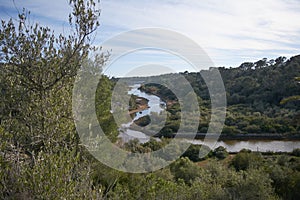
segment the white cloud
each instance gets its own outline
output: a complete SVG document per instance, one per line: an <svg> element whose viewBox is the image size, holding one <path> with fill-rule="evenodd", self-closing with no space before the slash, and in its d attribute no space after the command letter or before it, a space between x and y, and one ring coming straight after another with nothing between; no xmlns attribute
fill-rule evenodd
<svg viewBox="0 0 300 200"><path fill-rule="evenodd" d="M35 0L32 0L28 1L15 1L15 5L12 1L5 1L5 4L2 4L13 9L17 9L21 11L23 7L29 10L34 14L48 18L52 20L66 21L68 20L68 16L71 10L71 8L68 4L68 0L57 0L45 1Z"/></svg>
<svg viewBox="0 0 300 200"><path fill-rule="evenodd" d="M133 0L124 1L122 0L102 0L101 3L102 12L100 20L102 25L99 30L96 42L102 41L111 37L119 32L144 27L160 27L174 30L180 32L189 37L203 47L208 53L218 66L225 64L236 65L241 62L243 62L245 57L256 59L269 56L287 56L299 53L300 47L300 23L296 20L300 19L300 2L297 0L261 0L257 1L249 0L210 0L206 1L190 0L151 0L147 1ZM33 0L29 1L15 1L18 8L27 7L34 15L42 17L39 19L33 19L49 25L60 32L68 28L67 20L70 9L67 0L56 0L48 1ZM0 0L0 5L4 8L14 9L12 1ZM0 10L1 18L6 18L8 13L4 10Z"/></svg>
<svg viewBox="0 0 300 200"><path fill-rule="evenodd" d="M300 7L300 2L289 0L268 0L252 1L246 0L242 1L226 0L197 1L187 0L171 2L154 0L146 2L142 1L131 1L127 2L119 1L103 1L103 23L108 24L128 30L133 28L142 27L163 27L171 29L181 32L196 41L208 51L212 51L213 49L238 50L259 51L263 54L269 51L279 50L283 53L290 51L294 52L300 50L300 39L299 35L300 31L300 24L295 21L300 18ZM215 58L223 56L221 51L218 51L218 55L213 55Z"/></svg>
<svg viewBox="0 0 300 200"><path fill-rule="evenodd" d="M24 8L31 13L30 18L31 23L36 22L49 27L59 33L68 33L70 29L68 21L68 16L71 11L71 7L69 5L67 0L60 0L42 1L38 0L22 1L12 1L0 0L0 6L3 8L0 11L1 19L17 18L17 12L22 12L23 7Z"/></svg>

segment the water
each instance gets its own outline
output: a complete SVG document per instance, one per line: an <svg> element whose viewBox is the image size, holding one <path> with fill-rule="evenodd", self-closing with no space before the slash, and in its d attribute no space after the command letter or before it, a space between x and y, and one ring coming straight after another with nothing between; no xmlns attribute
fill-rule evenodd
<svg viewBox="0 0 300 200"><path fill-rule="evenodd" d="M252 151L269 152L267 151L278 152L290 152L294 150L292 149L299 148L300 148L300 141L272 140L251 140L245 141L233 140L229 140L227 141L219 141L214 145L214 149L220 146L222 146L226 148L228 152L238 152L243 149L248 149ZM204 144L203 140L185 140L193 144Z"/></svg>
<svg viewBox="0 0 300 200"><path fill-rule="evenodd" d="M150 137L141 132L133 130L132 130L128 128L128 129L125 130L119 134L119 138L122 138L122 141L126 143L130 141L130 140L137 139L138 139L140 143L145 143L149 141L150 139Z"/></svg>
<svg viewBox="0 0 300 200"><path fill-rule="evenodd" d="M154 95L150 95L137 89L140 87L140 84L136 84L132 86L131 85L131 89L132 90L128 91L128 94L138 95L137 96L145 98L149 100L148 104L149 108L140 112L136 113L136 117L133 119L135 120L139 118L144 116L149 115L153 112L159 113L165 109L164 106L160 106L166 104L158 97Z"/></svg>
<svg viewBox="0 0 300 200"><path fill-rule="evenodd" d="M126 124L123 124L119 136L125 142L127 142L133 139L137 139L142 143L144 143L150 140L150 137L139 131L134 130L130 129L130 125L136 120L142 117L147 115L151 116L151 113L160 113L165 110L165 103L158 97L154 95L150 95L137 89L140 87L140 84L136 84L132 86L131 87L130 91L128 91L128 94L132 95L131 94L148 99L148 104L149 108L144 110L140 112L137 112L136 115L132 121Z"/></svg>
<svg viewBox="0 0 300 200"><path fill-rule="evenodd" d="M254 151L266 152L270 151L275 152L290 152L296 148L300 148L300 141L274 140L251 140L247 141L231 140L224 141L219 141L214 145L213 149L218 148L216 147L222 146L226 148L230 152L238 152L243 149L248 149ZM154 95L149 95L137 89L140 87L140 84L136 84L131 87L131 89L127 94L133 94L145 98L149 100L148 104L150 108L143 111L137 114L133 121L127 124L124 124L123 128L119 136L124 142L128 142L128 141L136 138L142 143L149 141L150 137L139 131L132 130L128 127L133 123L134 120L147 115L151 115L151 111L152 112L160 113L166 109L160 105L165 105L165 103L158 97ZM180 139L185 140L193 144L205 144L203 140L198 140Z"/></svg>

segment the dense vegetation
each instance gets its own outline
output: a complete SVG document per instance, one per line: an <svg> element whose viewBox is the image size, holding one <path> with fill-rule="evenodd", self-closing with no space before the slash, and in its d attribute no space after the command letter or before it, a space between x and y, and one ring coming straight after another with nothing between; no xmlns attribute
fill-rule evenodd
<svg viewBox="0 0 300 200"><path fill-rule="evenodd" d="M300 171L299 149L290 154L274 155L262 155L256 152L243 151L236 155L229 155L225 148L220 147L209 153L207 157L199 159L199 146L192 145L181 158L168 167L148 174L133 174L125 173L111 169L94 159L81 143L76 132L72 111L72 91L76 74L81 65L88 66L87 73L99 73L99 67L104 65L107 58L106 54L101 54L93 60L88 59L88 53L94 49L91 45L92 35L99 25L98 18L100 13L96 9L93 1L70 0L70 4L73 10L69 20L74 32L68 36L54 34L49 28L29 23L27 19L29 13L25 11L19 14L18 21L2 21L0 32L0 95L0 199L281 199L299 199ZM104 76L99 83L96 94L96 109L99 123L111 141L117 141L118 130L110 111L111 93L115 83ZM136 152L148 152L158 150L169 142L166 138L160 142L152 139L148 143L141 144L135 140L119 146L129 151ZM288 103L285 111L291 113L286 116L294 116L295 105ZM205 109L209 104L203 95L203 104ZM282 106L278 104L276 108Z"/></svg>
<svg viewBox="0 0 300 200"><path fill-rule="evenodd" d="M227 114L223 134L232 135L252 133L257 134L281 134L299 136L300 128L300 101L297 100L300 88L296 77L300 76L300 56L296 56L287 60L283 57L272 60L263 59L253 63L243 63L237 68L228 68L220 67L218 68L222 76L227 94L227 105L228 103ZM141 90L153 94L160 96L168 105L168 110L172 115L169 119L165 128L161 130L160 135L169 136L171 132L177 132L180 116L180 106L175 95L167 88L162 85L152 83L141 85ZM198 73L181 73L190 83L198 97L201 114L198 131L201 133L206 133L210 119L210 103L209 92L203 79L202 75L210 71L203 71ZM148 79L159 79L165 81L176 80L179 74L169 74L156 77L152 77Z"/></svg>

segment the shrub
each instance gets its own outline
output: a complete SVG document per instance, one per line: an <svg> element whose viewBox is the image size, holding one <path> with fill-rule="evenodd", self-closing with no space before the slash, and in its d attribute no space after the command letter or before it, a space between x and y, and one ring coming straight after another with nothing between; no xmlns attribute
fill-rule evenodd
<svg viewBox="0 0 300 200"><path fill-rule="evenodd" d="M292 155L295 156L300 157L300 148L297 148L292 151Z"/></svg>
<svg viewBox="0 0 300 200"><path fill-rule="evenodd" d="M225 147L221 146L220 146L214 150L213 155L217 158L221 160L226 158L227 157L229 153L227 151Z"/></svg>

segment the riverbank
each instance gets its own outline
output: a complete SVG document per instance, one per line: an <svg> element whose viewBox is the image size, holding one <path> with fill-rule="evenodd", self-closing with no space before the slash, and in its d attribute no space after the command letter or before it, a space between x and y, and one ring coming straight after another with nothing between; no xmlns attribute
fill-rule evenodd
<svg viewBox="0 0 300 200"><path fill-rule="evenodd" d="M129 109L129 113L130 115L134 114L138 112L141 112L149 108L148 101L149 103L149 100L145 98L141 97L136 97L134 101L135 103L134 107L133 109Z"/></svg>
<svg viewBox="0 0 300 200"><path fill-rule="evenodd" d="M300 135L279 134L269 134L265 133L257 134L247 133L249 134L237 134L233 135L223 134L220 135L219 140L224 140L222 141L231 140L273 140L300 140ZM200 139L209 138L209 135L205 133L197 133L195 137L195 139ZM194 135L188 134L182 134L177 137L181 138L185 138L185 137L189 138L193 136ZM175 134L172 136L175 137Z"/></svg>
<svg viewBox="0 0 300 200"><path fill-rule="evenodd" d="M240 141L244 141L259 140L263 141L267 140L282 141L300 141L300 135L296 135L278 134L252 134L248 133L250 134L240 134L232 135L220 134L218 141L229 141L233 140ZM183 133L176 135L176 133L175 133L168 137L166 138L174 138L174 137L178 138L187 139L191 139L202 140L206 138L209 139L210 135L205 133L197 133L195 137L195 134ZM136 125L132 125L131 128L133 130L142 132L146 135L149 136L153 136L159 138L163 137L158 133L154 133L150 131L140 127ZM215 133L211 138L215 138L216 137Z"/></svg>
<svg viewBox="0 0 300 200"><path fill-rule="evenodd" d="M222 146L226 148L228 152L232 152L233 153L238 152L243 149L249 149L253 151L268 152L290 152L296 148L300 148L300 136L289 134L267 133L256 133L236 134L222 133L212 149ZM158 94L148 94L138 89L139 85L135 85L129 93L135 95L136 100L143 97L144 101L138 100L140 106L131 110L132 114L135 115L132 122L127 129L122 132L120 137L124 139L127 142L133 139L138 139L142 143L149 141L151 137L157 138L174 138L177 133L170 133L167 135L162 135L158 133L159 129L159 126L156 132L151 126L147 126L151 121L150 117L152 112L159 113L162 109L167 109L175 105L170 105L165 101L161 100ZM205 133L197 133L195 138L195 134L183 133L177 134L176 138L194 144L205 144L204 139L210 136ZM163 101L167 107L164 108L160 107ZM145 100L149 100L146 105Z"/></svg>
<svg viewBox="0 0 300 200"><path fill-rule="evenodd" d="M299 125L300 113L295 109L291 109L290 111L282 105L277 104L272 106L266 104L265 109L257 109L259 105L252 105L245 98L243 103L238 100L236 104L228 104L226 111L226 116L223 133L227 135L221 135L222 139L226 140L237 139L245 140L254 139L271 139L280 140L289 139L296 140L300 139ZM147 84L142 86L138 89L150 95L154 95L162 99L167 104L167 111L172 114L169 119L169 123L165 125L166 132L161 131L161 135L169 137L173 135L169 131L171 130L175 132L180 121L179 113L181 112L181 107L176 99L176 97L169 89L157 84ZM205 133L207 130L210 122L211 112L209 96L198 92L199 100L199 106L201 113L200 120L200 125L198 131L197 139L201 139L205 137L200 133Z"/></svg>
<svg viewBox="0 0 300 200"><path fill-rule="evenodd" d="M296 135L287 133L283 134L273 133L248 133L244 134L221 134L219 138L220 141L238 140L242 141L261 140L277 140L300 141L300 134ZM157 137L157 138L166 137L159 134L160 133L155 133L150 131L143 127L137 126L138 124L139 126L139 122L137 119L136 123L131 126L131 129L137 131L143 132L145 135ZM196 136L193 134L184 133L182 134L177 136L177 138L196 139L197 139L201 140L205 138L210 138L208 137L210 136L205 133L197 133ZM134 113L139 112L145 110L149 108L148 103L148 99L142 97L138 97L140 103L138 108L134 110L130 111L130 113ZM155 92L150 92L146 90L141 90L141 86L139 89L143 92L147 93L149 95L153 95L159 98L163 97ZM165 103L166 101L167 109L175 103L177 103L177 101L164 100ZM176 135L176 133L172 134L169 134L169 138L174 138Z"/></svg>
<svg viewBox="0 0 300 200"><path fill-rule="evenodd" d="M237 140L242 141L261 140L266 140L264 141L271 140L279 140L296 141L300 141L300 135L277 134L257 133L258 134L251 133L247 133L249 134L231 134L233 135L225 134L220 134L218 141L224 141ZM171 136L166 138L174 138L176 135L176 138L191 139L202 140L210 137L210 135L206 133L197 133L195 137L195 134L185 133L179 133L177 134L175 133L170 135ZM154 132L143 127L143 128L134 124L130 127L133 130L142 132L143 133L148 136L153 136L159 138L163 137L158 134L160 133L154 133ZM211 138L215 138L217 134L211 134Z"/></svg>

